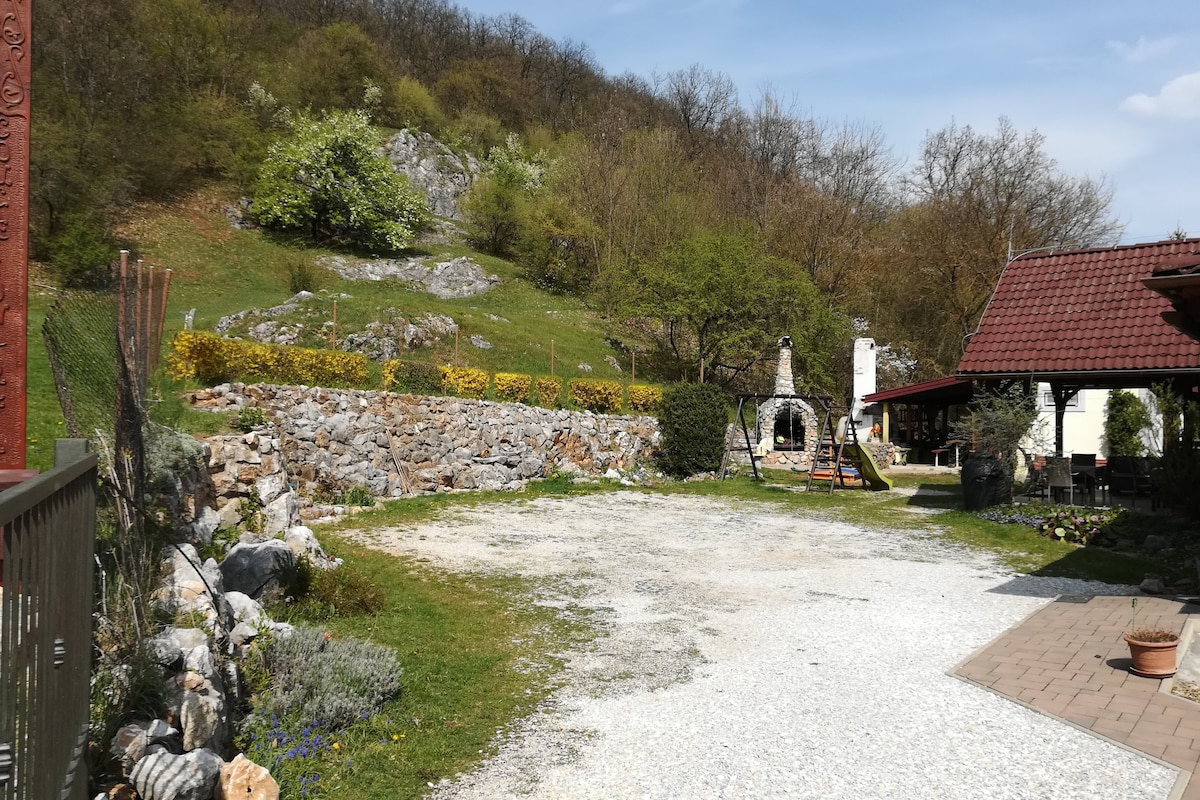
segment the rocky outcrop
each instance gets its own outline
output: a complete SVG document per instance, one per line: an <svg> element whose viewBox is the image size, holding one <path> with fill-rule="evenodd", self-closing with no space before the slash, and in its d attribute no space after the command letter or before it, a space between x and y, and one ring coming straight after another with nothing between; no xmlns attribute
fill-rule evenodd
<svg viewBox="0 0 1200 800"><path fill-rule="evenodd" d="M501 281L496 275L487 274L480 265L466 257L454 257L446 253L441 260L421 257L402 259L360 259L341 256L326 256L318 259L317 263L333 271L346 280L359 281L376 281L391 279L402 281L419 290L424 291L444 299L473 297L487 291Z"/></svg>
<svg viewBox="0 0 1200 800"><path fill-rule="evenodd" d="M385 143L384 152L395 170L405 175L413 185L424 191L432 211L437 216L461 220L459 199L469 189L480 173L480 164L473 156L457 154L428 134L403 128Z"/></svg>
<svg viewBox="0 0 1200 800"><path fill-rule="evenodd" d="M657 422L652 418L615 416L533 407L521 404L394 394L385 392L260 385L228 384L192 393L190 400L199 407L222 410L250 405L262 408L279 435L279 447L288 466L288 480L302 493L328 493L365 485L377 498L467 489L518 490L530 479L545 477L551 470L600 476L610 469L627 471L649 457L658 440ZM226 464L224 475L213 475L218 486L242 485L229 471L243 468L238 464ZM227 451L230 445L209 440L214 453Z"/></svg>
<svg viewBox="0 0 1200 800"><path fill-rule="evenodd" d="M265 309L252 308L220 318L214 328L217 333L227 333L241 322L252 319L272 318L294 314L300 310L304 302L313 299L316 295L307 291L301 291L280 305ZM288 344L293 342L282 342L278 342Z"/></svg>

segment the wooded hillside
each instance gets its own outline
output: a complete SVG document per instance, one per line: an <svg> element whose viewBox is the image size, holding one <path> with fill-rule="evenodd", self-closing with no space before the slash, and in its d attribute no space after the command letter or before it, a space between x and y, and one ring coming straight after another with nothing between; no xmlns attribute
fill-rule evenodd
<svg viewBox="0 0 1200 800"><path fill-rule="evenodd" d="M951 372L1011 250L1114 243L1120 231L1109 210L1110 191L1102 182L1063 175L1043 150L1039 133L1017 131L1003 118L991 133L950 125L930 134L916 163L901 166L880 129L801 116L770 93L740 99L728 77L694 64L658 76L607 75L582 42L550 40L519 16L482 17L439 0L41 0L35 24L32 195L35 256L50 263L65 282L89 283L115 247L112 231L132 201L168 200L205 183L221 182L251 193L268 148L298 116L318 120L326 111L364 109L379 128L419 128L489 165L465 204L476 246L515 261L546 290L577 294L608 314L636 321L659 340L668 374L694 379L703 359L709 377L731 383L749 374L783 332L792 335L805 388L829 391L845 381L845 358L854 329L892 347L881 363L882 386Z"/></svg>

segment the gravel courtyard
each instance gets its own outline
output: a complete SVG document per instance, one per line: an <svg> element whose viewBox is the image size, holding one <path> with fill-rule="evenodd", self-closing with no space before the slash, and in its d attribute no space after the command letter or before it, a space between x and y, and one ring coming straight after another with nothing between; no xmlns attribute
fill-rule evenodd
<svg viewBox="0 0 1200 800"><path fill-rule="evenodd" d="M541 710L502 735L498 755L473 772L431 790L437 800L683 798L1056 798L1168 798L1176 771L944 674L975 650L1058 594L1127 593L1128 587L1011 575L988 556L908 533L869 530L755 503L622 492L577 498L482 506L415 530L372 530L361 538L387 550L430 559L444 568L519 573L543 584L547 604L577 603L594 610L603 632L589 646L569 653L565 684Z"/></svg>

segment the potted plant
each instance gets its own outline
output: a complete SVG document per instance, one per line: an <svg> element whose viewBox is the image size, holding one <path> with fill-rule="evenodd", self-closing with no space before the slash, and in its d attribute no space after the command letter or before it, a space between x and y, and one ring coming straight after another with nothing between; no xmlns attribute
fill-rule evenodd
<svg viewBox="0 0 1200 800"><path fill-rule="evenodd" d="M1170 677L1176 673L1176 658L1179 635L1169 630L1146 628L1138 628L1136 624L1136 614L1137 598L1132 598L1133 619L1130 631L1124 634L1124 639L1129 646L1132 660L1130 671L1134 674L1144 677L1161 679Z"/></svg>
<svg viewBox="0 0 1200 800"><path fill-rule="evenodd" d="M951 425L951 436L969 443L970 452L960 474L965 509L976 511L990 506L1012 502L1014 473L1021 440L1030 434L1037 417L1036 399L1020 384L999 390L984 390L977 393L970 403L970 414Z"/></svg>

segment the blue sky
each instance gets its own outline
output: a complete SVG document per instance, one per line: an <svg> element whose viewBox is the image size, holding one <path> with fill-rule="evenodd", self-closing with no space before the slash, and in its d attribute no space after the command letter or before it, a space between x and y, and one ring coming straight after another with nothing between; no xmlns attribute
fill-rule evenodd
<svg viewBox="0 0 1200 800"><path fill-rule="evenodd" d="M1045 149L1066 173L1107 179L1115 188L1113 211L1126 227L1122 242L1155 241L1179 227L1200 237L1200 20L1195 3L1178 0L1021 0L989 4L924 0L820 4L765 0L604 0L587 4L557 0L459 0L458 5L478 14L519 13L550 38L583 41L609 76L631 72L646 78L696 64L730 75L746 108L765 86L800 113L835 122L850 120L879 126L897 157L912 165L925 134L954 122L992 133L1000 116L1007 116L1022 132L1036 129L1047 137Z"/></svg>

